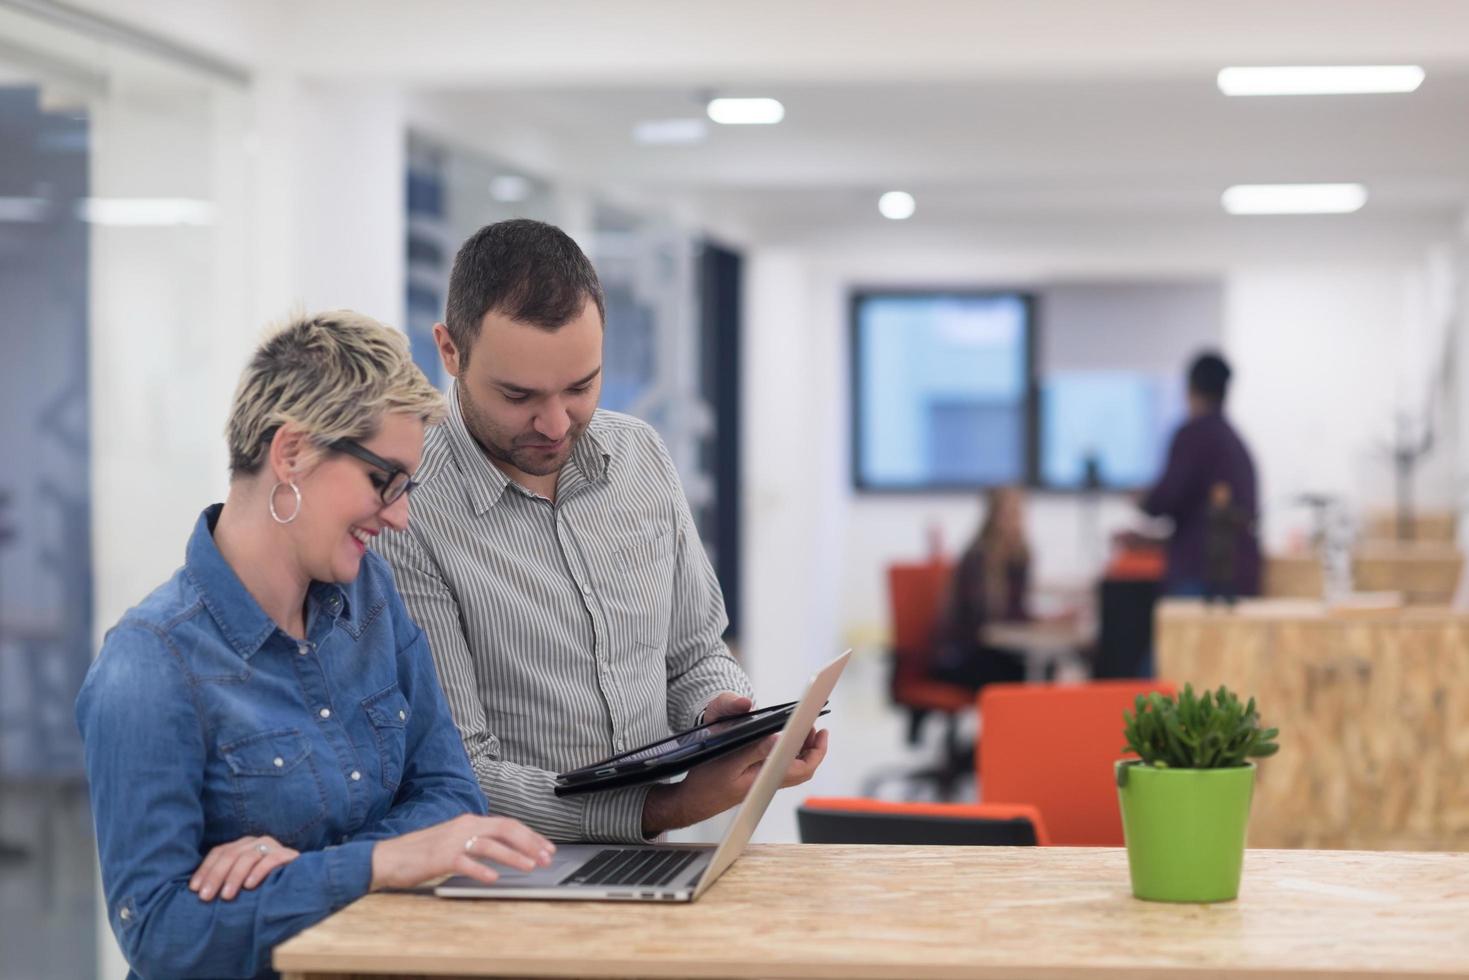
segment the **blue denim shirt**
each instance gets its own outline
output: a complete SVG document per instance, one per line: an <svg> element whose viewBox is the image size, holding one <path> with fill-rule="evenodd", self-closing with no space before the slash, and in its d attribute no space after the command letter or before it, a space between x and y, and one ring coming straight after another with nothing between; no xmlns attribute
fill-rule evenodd
<svg viewBox="0 0 1469 980"><path fill-rule="evenodd" d="M346 585L312 583L307 599L307 640L299 643L272 623L217 550L211 533L221 506L204 510L188 543L185 565L110 630L77 700L109 920L135 975L148 978L269 976L271 948L368 892L374 841L433 825L466 812L488 810L440 690L424 634L407 614L385 561L368 551L356 581ZM203 902L186 886L212 846L263 833L302 853L232 900Z"/></svg>

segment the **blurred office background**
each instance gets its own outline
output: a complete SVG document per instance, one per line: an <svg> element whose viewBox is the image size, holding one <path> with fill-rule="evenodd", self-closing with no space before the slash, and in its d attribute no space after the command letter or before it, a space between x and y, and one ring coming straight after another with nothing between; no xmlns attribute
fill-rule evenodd
<svg viewBox="0 0 1469 980"><path fill-rule="evenodd" d="M350 307L403 327L431 378L439 372L429 341L457 244L483 223L523 215L563 225L593 257L608 294L606 406L648 418L668 442L727 594L734 644L765 701L791 698L813 668L847 645L858 650L832 716L833 752L811 790L840 795L930 756L933 744L907 744L904 714L888 701L889 566L953 555L974 532L985 485L1025 485L1038 608L1096 623L1096 590L1118 531L1139 526L1132 494L1152 481L1183 408L1183 368L1198 349L1219 348L1237 371L1227 411L1256 454L1265 551L1316 569L1326 539L1354 539L1404 501L1455 526L1469 473L1469 12L1457 2L1338 0L943 2L484 2L357 0L0 0L0 452L0 978L121 976L96 900L95 861L71 702L105 627L177 566L197 510L225 493L223 424L235 378L263 327L293 310ZM1404 94L1228 98L1215 79L1229 65L1421 65L1422 87ZM1366 203L1348 214L1227 214L1220 196L1234 184L1362 184ZM705 110L717 96L778 99L784 117L772 125L720 125ZM795 840L794 803L781 796L759 831L763 840Z"/></svg>

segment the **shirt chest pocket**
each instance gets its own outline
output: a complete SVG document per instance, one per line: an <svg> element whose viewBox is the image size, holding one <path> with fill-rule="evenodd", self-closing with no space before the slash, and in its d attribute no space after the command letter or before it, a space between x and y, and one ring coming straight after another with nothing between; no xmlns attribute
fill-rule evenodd
<svg viewBox="0 0 1469 980"><path fill-rule="evenodd" d="M408 702L397 685L393 684L361 702L375 735L381 762L381 777L384 788L393 793L401 783L405 756L407 727L411 712Z"/></svg>
<svg viewBox="0 0 1469 980"><path fill-rule="evenodd" d="M267 834L292 847L325 818L327 808L324 788L312 758L309 741L296 729L283 729L256 734L222 745L219 751L230 772L230 780L236 809L249 834Z"/></svg>
<svg viewBox="0 0 1469 980"><path fill-rule="evenodd" d="M647 647L662 649L666 646L671 618L676 536L670 527L653 528L649 534L618 540L611 551L611 560L603 577L602 598L614 640L625 638Z"/></svg>

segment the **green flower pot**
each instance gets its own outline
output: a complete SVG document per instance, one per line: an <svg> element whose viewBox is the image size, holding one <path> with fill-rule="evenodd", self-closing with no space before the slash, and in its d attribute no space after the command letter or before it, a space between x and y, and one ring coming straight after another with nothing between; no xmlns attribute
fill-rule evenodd
<svg viewBox="0 0 1469 980"><path fill-rule="evenodd" d="M1256 770L1255 763L1225 769L1158 769L1129 760L1116 762L1119 799L1134 896L1140 899L1170 902L1205 903L1236 899L1241 876L1246 830Z"/></svg>

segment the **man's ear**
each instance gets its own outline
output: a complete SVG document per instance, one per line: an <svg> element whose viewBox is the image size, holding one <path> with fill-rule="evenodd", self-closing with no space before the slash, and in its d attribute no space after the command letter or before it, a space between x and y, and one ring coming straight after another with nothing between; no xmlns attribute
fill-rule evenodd
<svg viewBox="0 0 1469 980"><path fill-rule="evenodd" d="M464 360L453 338L444 323L440 322L433 326L433 338L446 374L458 379Z"/></svg>
<svg viewBox="0 0 1469 980"><path fill-rule="evenodd" d="M299 479L303 471L310 463L314 448L308 435L290 422L281 426L272 437L268 457L268 464L277 481L285 483Z"/></svg>

